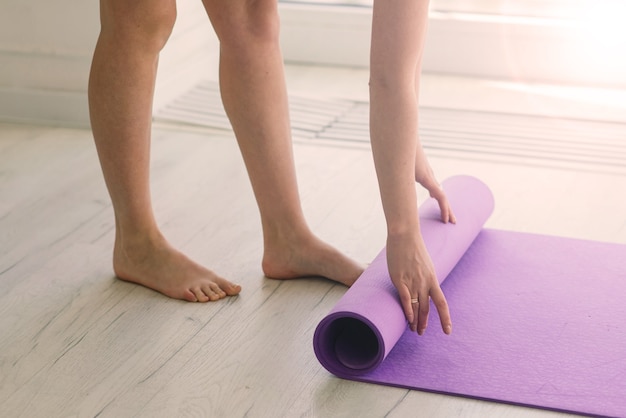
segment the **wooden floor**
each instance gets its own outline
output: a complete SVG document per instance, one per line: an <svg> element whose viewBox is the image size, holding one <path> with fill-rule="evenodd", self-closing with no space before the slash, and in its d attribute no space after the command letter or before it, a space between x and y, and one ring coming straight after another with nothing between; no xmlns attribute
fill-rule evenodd
<svg viewBox="0 0 626 418"><path fill-rule="evenodd" d="M320 366L313 353L312 338L315 326L346 290L341 286L316 278L282 283L264 278L260 268L262 244L258 213L239 153L231 134L156 127L153 144L153 196L158 219L168 239L196 259L244 286L241 296L216 303L192 304L169 299L147 289L114 279L110 263L114 224L112 213L89 130L0 125L0 417L299 417L453 417L546 417L560 414L476 400L345 381L333 377ZM591 170L579 171L529 164L515 164L439 154L430 160L440 179L455 174L474 174L489 184L496 197L496 209L487 226L491 227L626 243L626 176ZM366 148L299 143L295 147L303 204L311 226L318 234L356 259L368 262L383 247L385 231L370 151Z"/></svg>

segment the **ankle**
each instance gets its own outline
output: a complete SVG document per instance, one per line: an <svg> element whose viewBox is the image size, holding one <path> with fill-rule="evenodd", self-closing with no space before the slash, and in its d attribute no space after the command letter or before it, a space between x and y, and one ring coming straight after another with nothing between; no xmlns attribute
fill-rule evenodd
<svg viewBox="0 0 626 418"><path fill-rule="evenodd" d="M166 243L165 239L158 228L128 228L124 229L116 226L116 230L114 250L114 257L120 257L127 258L139 255L146 252L159 247L163 247Z"/></svg>
<svg viewBox="0 0 626 418"><path fill-rule="evenodd" d="M264 249L269 249L289 247L296 245L300 246L304 243L311 241L314 237L312 232L304 221L300 222L286 223L271 225L263 225L263 233Z"/></svg>
<svg viewBox="0 0 626 418"><path fill-rule="evenodd" d="M290 267L294 258L297 259L299 254L311 239L308 235L312 235L308 230L302 230L277 229L269 231L264 230L264 248L261 266L264 273L267 277L278 278L292 276L294 273Z"/></svg>

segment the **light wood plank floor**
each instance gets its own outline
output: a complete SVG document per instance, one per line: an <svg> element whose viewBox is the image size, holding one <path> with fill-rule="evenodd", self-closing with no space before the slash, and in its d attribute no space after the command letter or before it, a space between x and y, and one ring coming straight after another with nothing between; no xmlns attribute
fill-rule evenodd
<svg viewBox="0 0 626 418"><path fill-rule="evenodd" d="M549 417L557 413L455 397L345 381L331 376L318 364L311 346L315 326L346 290L341 286L317 279L281 282L264 279L260 267L262 244L258 213L239 153L231 135L162 127L155 128L153 146L153 193L158 220L169 239L192 257L244 286L241 296L216 303L194 304L171 300L144 288L116 280L112 273L113 215L88 130L0 125L0 416L5 417L281 417L400 417L413 416L436 417L465 416ZM474 174L488 183L496 196L496 210L487 226L492 227L626 243L626 176L524 165L438 154L431 161L440 179L455 174ZM385 229L370 152L366 147L344 147L296 142L295 150L304 209L315 232L356 259L369 262L384 244Z"/></svg>

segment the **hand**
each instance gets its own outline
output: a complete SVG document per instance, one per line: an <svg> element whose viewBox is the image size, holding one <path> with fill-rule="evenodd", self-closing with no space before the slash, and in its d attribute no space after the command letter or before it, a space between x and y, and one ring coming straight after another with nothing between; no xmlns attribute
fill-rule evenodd
<svg viewBox="0 0 626 418"><path fill-rule="evenodd" d="M431 297L438 311L443 331L447 334L451 334L451 321L447 302L438 282L432 261L421 236L417 225L403 233L388 236L387 243L387 259L389 271L392 281L398 291L403 310L412 330L422 335L427 326ZM456 223L456 219L446 195L443 189L436 179L422 148L418 147L416 158L416 165L415 180L424 187L439 204L442 222Z"/></svg>
<svg viewBox="0 0 626 418"><path fill-rule="evenodd" d="M446 195L443 189L436 179L432 169L421 147L418 151L416 161L416 169L415 180L425 188L429 193L430 197L434 198L438 202L441 212L441 218L442 222L446 223L450 222L454 224L456 223L456 218L452 210Z"/></svg>
<svg viewBox="0 0 626 418"><path fill-rule="evenodd" d="M436 277L433 264L417 228L409 233L388 236L386 251L388 267L392 282L398 291L403 310L412 331L422 335L427 327L430 303L430 297L436 306L444 333L450 334L452 325L447 302Z"/></svg>

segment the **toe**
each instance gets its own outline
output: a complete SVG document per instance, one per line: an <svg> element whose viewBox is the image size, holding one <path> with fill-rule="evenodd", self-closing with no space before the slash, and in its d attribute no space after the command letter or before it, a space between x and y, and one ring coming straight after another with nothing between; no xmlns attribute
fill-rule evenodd
<svg viewBox="0 0 626 418"><path fill-rule="evenodd" d="M198 300L198 299L194 293L191 290L187 289L183 292L182 299L191 302L197 302Z"/></svg>
<svg viewBox="0 0 626 418"><path fill-rule="evenodd" d="M191 290L196 297L197 301L200 302L206 302L210 300L210 298L202 289L198 287L199 288L192 288Z"/></svg>
<svg viewBox="0 0 626 418"><path fill-rule="evenodd" d="M204 294L208 297L208 300L213 301L220 299L220 296L215 292L211 286L211 283L207 283L202 285L202 290Z"/></svg>
<svg viewBox="0 0 626 418"><path fill-rule="evenodd" d="M224 279L220 279L216 284L225 294L226 295L230 296L234 296L240 293L241 291L241 286L232 283Z"/></svg>
<svg viewBox="0 0 626 418"><path fill-rule="evenodd" d="M222 298L226 297L226 293L222 290L218 284L214 283L210 283L210 289L214 292L220 297L218 298Z"/></svg>
<svg viewBox="0 0 626 418"><path fill-rule="evenodd" d="M233 296L238 295L241 291L242 289L240 285L230 284L228 284L230 285L225 289L228 295Z"/></svg>

